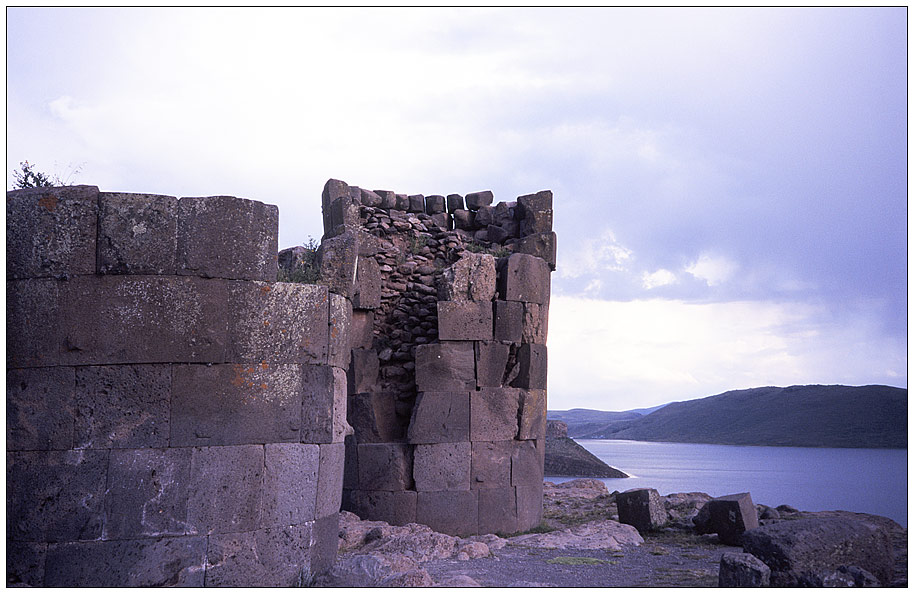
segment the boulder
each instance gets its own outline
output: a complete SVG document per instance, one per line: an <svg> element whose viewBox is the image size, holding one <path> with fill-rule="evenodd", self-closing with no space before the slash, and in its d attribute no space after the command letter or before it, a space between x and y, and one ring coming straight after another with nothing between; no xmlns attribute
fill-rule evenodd
<svg viewBox="0 0 914 594"><path fill-rule="evenodd" d="M733 587L769 587L771 571L767 565L749 553L726 552L721 556L718 587L735 588Z"/></svg>
<svg viewBox="0 0 914 594"><path fill-rule="evenodd" d="M741 536L746 530L750 530L759 526L757 511L749 493L740 493L714 498L707 503L709 516L707 533L717 533L719 538L722 543L736 546L741 544Z"/></svg>
<svg viewBox="0 0 914 594"><path fill-rule="evenodd" d="M862 514L848 514L840 516L808 517L769 524L744 532L742 541L744 551L758 558L771 568L771 585L776 587L823 586L823 580L842 566L856 566L872 574L884 585L890 584L893 575L894 555L891 536L886 527Z"/></svg>
<svg viewBox="0 0 914 594"><path fill-rule="evenodd" d="M540 534L525 534L507 539L510 543L529 547L553 549L563 549L567 548L584 550L603 549L615 551L621 550L623 546L639 545L645 541L634 527L610 520L598 520L561 530Z"/></svg>
<svg viewBox="0 0 914 594"><path fill-rule="evenodd" d="M668 518L663 502L658 492L654 489L633 489L617 494L616 500L620 522L634 526L641 533L657 530L667 522Z"/></svg>
<svg viewBox="0 0 914 594"><path fill-rule="evenodd" d="M440 301L481 301L488 302L492 300L496 289L496 269L494 257L488 254L481 254L470 252L465 252L458 261L442 272L438 288L438 297Z"/></svg>
<svg viewBox="0 0 914 594"><path fill-rule="evenodd" d="M881 587L880 582L870 573L856 566L841 566L833 572L822 579L822 587Z"/></svg>

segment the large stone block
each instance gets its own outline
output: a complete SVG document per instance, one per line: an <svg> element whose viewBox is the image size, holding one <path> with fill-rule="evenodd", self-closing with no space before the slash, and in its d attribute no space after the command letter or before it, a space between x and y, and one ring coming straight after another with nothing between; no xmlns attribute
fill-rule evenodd
<svg viewBox="0 0 914 594"><path fill-rule="evenodd" d="M425 200L424 195L419 194L415 195L408 195L408 206L407 211L411 213L420 213L424 212L425 208Z"/></svg>
<svg viewBox="0 0 914 594"><path fill-rule="evenodd" d="M327 363L330 349L329 328L330 296L325 286L290 283L228 282L228 297L230 341L230 361L249 363Z"/></svg>
<svg viewBox="0 0 914 594"><path fill-rule="evenodd" d="M362 205L370 207L380 207L383 202L382 197L373 191L362 188L360 191L360 200Z"/></svg>
<svg viewBox="0 0 914 594"><path fill-rule="evenodd" d="M531 303L524 303L524 322L523 327L522 342L545 345L547 340L548 332L548 305L543 305Z"/></svg>
<svg viewBox="0 0 914 594"><path fill-rule="evenodd" d="M513 253L506 259L503 270L499 270L498 279L499 291L501 298L510 301L520 301L541 304L549 304L551 286L550 271L549 267L545 260L528 254L518 253Z"/></svg>
<svg viewBox="0 0 914 594"><path fill-rule="evenodd" d="M522 390L519 395L520 410L519 417L518 439L524 440L535 439L545 439L546 435L547 399L545 390Z"/></svg>
<svg viewBox="0 0 914 594"><path fill-rule="evenodd" d="M108 462L108 452L104 450L68 450L64 451L49 451L7 452L7 485L14 487L7 490L7 540L39 542L51 542L77 540L94 540L101 537Z"/></svg>
<svg viewBox="0 0 914 594"><path fill-rule="evenodd" d="M478 302L466 301L438 301L437 306L439 339L444 340L492 340L493 314L491 302L485 301Z"/></svg>
<svg viewBox="0 0 914 594"><path fill-rule="evenodd" d="M360 309L375 309L381 306L381 293L382 281L379 263L373 258L369 257L359 258L353 300L353 307Z"/></svg>
<svg viewBox="0 0 914 594"><path fill-rule="evenodd" d="M379 208L390 209L396 207L396 193L392 191L388 190L375 190L374 192L380 196L382 201Z"/></svg>
<svg viewBox="0 0 914 594"><path fill-rule="evenodd" d="M341 296L330 293L329 298L329 349L328 364L344 369L350 364L351 350L351 324L353 308L349 300Z"/></svg>
<svg viewBox="0 0 914 594"><path fill-rule="evenodd" d="M658 492L654 489L632 489L616 495L616 500L620 522L634 526L641 533L650 532L658 529L666 523L668 518L663 502Z"/></svg>
<svg viewBox="0 0 914 594"><path fill-rule="evenodd" d="M481 341L475 343L477 387L501 387L504 382L509 356L509 345L499 342Z"/></svg>
<svg viewBox="0 0 914 594"><path fill-rule="evenodd" d="M424 392L419 394L414 406L407 436L410 443L442 443L468 441L470 420L469 413L469 392Z"/></svg>
<svg viewBox="0 0 914 594"><path fill-rule="evenodd" d="M520 343L524 333L525 310L523 302L496 300L495 305L494 334L495 340L505 342Z"/></svg>
<svg viewBox="0 0 914 594"><path fill-rule="evenodd" d="M278 268L277 260L278 244L278 207L255 201L227 196L180 198L178 202L177 243L177 274L245 280L275 281Z"/></svg>
<svg viewBox="0 0 914 594"><path fill-rule="evenodd" d="M477 490L478 498L478 533L483 534L495 534L508 535L518 532L516 494L515 488L509 486L503 488L481 489Z"/></svg>
<svg viewBox="0 0 914 594"><path fill-rule="evenodd" d="M28 279L15 281L7 281L6 293L7 355L7 367L53 366L61 363L61 352L65 346L65 336L60 308L60 293L66 289L69 283L50 279Z"/></svg>
<svg viewBox="0 0 914 594"><path fill-rule="evenodd" d="M386 522L392 525L403 525L416 522L417 496L416 491L375 491L353 490L349 492L349 511L358 515L362 519L369 519Z"/></svg>
<svg viewBox="0 0 914 594"><path fill-rule="evenodd" d="M521 345L517 353L518 374L511 384L512 386L525 389L547 389L547 345L525 343Z"/></svg>
<svg viewBox="0 0 914 594"><path fill-rule="evenodd" d="M759 526L757 511L749 493L740 493L714 498L707 503L709 515L709 531L717 534L721 542L736 546L740 544L743 532L750 530Z"/></svg>
<svg viewBox="0 0 914 594"><path fill-rule="evenodd" d="M436 391L469 391L475 389L476 384L474 348L472 342L443 342L435 344L419 345L415 351L416 378L417 388L419 392Z"/></svg>
<svg viewBox="0 0 914 594"><path fill-rule="evenodd" d="M347 371L347 389L350 394L365 393L371 392L377 384L379 375L379 360L377 352L373 349L353 349L351 353L351 363Z"/></svg>
<svg viewBox="0 0 914 594"><path fill-rule="evenodd" d="M312 538L312 523L271 528L251 532L213 535L209 537L206 558L206 574L205 585L209 587L301 587L303 575L307 576L311 569L309 550Z"/></svg>
<svg viewBox="0 0 914 594"><path fill-rule="evenodd" d="M189 534L219 534L252 531L260 526L261 518L262 486L264 467L264 447L259 445L193 448L192 452L187 517Z"/></svg>
<svg viewBox="0 0 914 594"><path fill-rule="evenodd" d="M532 194L518 196L517 203L518 214L522 217L523 214L530 211L537 211L552 210L553 206L553 196L551 190L545 190Z"/></svg>
<svg viewBox="0 0 914 594"><path fill-rule="evenodd" d="M770 568L757 558L747 553L725 552L721 557L719 571L718 587L724 588L753 587L770 587Z"/></svg>
<svg viewBox="0 0 914 594"><path fill-rule="evenodd" d="M331 291L340 295L351 299L354 295L358 262L358 233L354 230L348 230L340 234L323 240L318 251L318 259L320 270L320 282Z"/></svg>
<svg viewBox="0 0 914 594"><path fill-rule="evenodd" d="M407 444L397 443L359 443L357 449L360 488L364 490L387 490L391 491L408 490L413 488L413 457L411 448Z"/></svg>
<svg viewBox="0 0 914 594"><path fill-rule="evenodd" d="M345 436L352 431L347 421L347 396L345 372L341 368L319 365L306 365L301 367L302 381L301 443L335 443L342 442Z"/></svg>
<svg viewBox="0 0 914 594"><path fill-rule="evenodd" d="M332 205L339 200L350 196L350 189L346 182L333 179L329 179L325 184L322 193L322 205L323 227L325 235L331 233L335 226L332 213ZM342 221L337 222L342 223Z"/></svg>
<svg viewBox="0 0 914 594"><path fill-rule="evenodd" d="M455 491L431 491L419 492L417 496L416 522L430 527L437 532L464 537L478 533L478 502L476 490L457 490Z"/></svg>
<svg viewBox="0 0 914 594"><path fill-rule="evenodd" d="M320 444L319 473L317 487L317 500L315 518L322 518L340 512L345 460L345 443Z"/></svg>
<svg viewBox="0 0 914 594"><path fill-rule="evenodd" d="M425 197L426 214L430 215L439 214L446 212L445 197L440 195L431 195Z"/></svg>
<svg viewBox="0 0 914 594"><path fill-rule="evenodd" d="M494 257L488 254L480 254L469 252L465 252L458 261L443 271L438 283L438 296L440 301L491 301L495 294L496 286L496 269Z"/></svg>
<svg viewBox="0 0 914 594"><path fill-rule="evenodd" d="M392 393L376 393L353 394L349 396L347 414L349 423L352 427L357 441L361 443L378 443L398 441L403 438L403 428L396 417L395 398Z"/></svg>
<svg viewBox="0 0 914 594"><path fill-rule="evenodd" d="M555 232L549 232L545 233L533 233L521 238L515 246L515 251L521 253L527 254L538 257L544 260L553 272L556 268L557 246L557 240Z"/></svg>
<svg viewBox="0 0 914 594"><path fill-rule="evenodd" d="M63 450L73 447L75 407L74 393L75 379L74 368L65 367L31 369L6 369L6 450Z"/></svg>
<svg viewBox="0 0 914 594"><path fill-rule="evenodd" d="M118 365L114 366L93 366L77 368L75 397L76 411L74 439L75 447L92 449L113 448L167 447L169 439L169 421L171 413L171 394L172 374L170 365Z"/></svg>
<svg viewBox="0 0 914 594"><path fill-rule="evenodd" d="M491 190L484 190L486 191L473 192L466 195L465 199L467 208L473 211L479 210L482 206L489 206L493 203L494 196Z"/></svg>
<svg viewBox="0 0 914 594"><path fill-rule="evenodd" d="M145 449L115 449L111 451L108 475L108 486L105 501L105 521L102 536L103 540L121 540L145 537L182 536L188 531L187 516L192 451L188 448Z"/></svg>
<svg viewBox="0 0 914 594"><path fill-rule="evenodd" d="M98 188L93 186L69 186L52 188L33 188L7 192L6 228L7 262L7 278L27 278L94 274L96 270L96 251L98 208Z"/></svg>
<svg viewBox="0 0 914 594"><path fill-rule="evenodd" d="M97 269L100 274L175 274L176 268L175 262L177 247L177 217L178 199L171 196L117 193L99 193L97 262Z"/></svg>
<svg viewBox="0 0 914 594"><path fill-rule="evenodd" d="M47 543L21 543L7 540L6 545L7 574L6 581L7 587L44 587L45 564L47 549Z"/></svg>
<svg viewBox="0 0 914 594"><path fill-rule="evenodd" d="M446 199L446 205L448 213L452 213L458 210L463 210L464 206L464 200L462 196L458 194L449 194Z"/></svg>
<svg viewBox="0 0 914 594"><path fill-rule="evenodd" d="M264 445L264 457L262 516L259 528L269 528L296 525L311 521L316 517L316 506L318 505L320 448L318 445L293 443L274 443Z"/></svg>
<svg viewBox="0 0 914 594"><path fill-rule="evenodd" d="M524 485L534 485L542 482L543 478L543 462L537 450L535 442L531 440L513 442L513 448L511 462L511 483L513 486Z"/></svg>
<svg viewBox="0 0 914 594"><path fill-rule="evenodd" d="M413 474L417 491L447 491L470 489L471 449L470 441L449 443L421 444L415 446Z"/></svg>
<svg viewBox="0 0 914 594"><path fill-rule="evenodd" d="M225 281L171 276L129 276L77 277L66 283L66 292L61 296L63 300L62 314L65 345L60 357L64 363L78 365L131 363L186 362L220 362L225 360L228 341L228 320L225 312L227 289Z"/></svg>
<svg viewBox="0 0 914 594"><path fill-rule="evenodd" d="M472 488L488 489L497 488L506 488L511 486L511 464L514 447L514 440L507 440L503 441L472 441L471 484Z"/></svg>
<svg viewBox="0 0 914 594"><path fill-rule="evenodd" d="M518 425L518 409L519 391L511 388L483 388L470 394L470 441L497 441L513 439L517 435Z"/></svg>
<svg viewBox="0 0 914 594"><path fill-rule="evenodd" d="M47 553L45 587L119 587L200 587L204 585L204 560L206 556L206 537L167 537L164 538L90 542L75 542L50 545Z"/></svg>
<svg viewBox="0 0 914 594"><path fill-rule="evenodd" d="M345 490L357 489L359 485L358 476L358 464L357 443L354 435L347 435L344 440L345 452L345 461L343 477L343 486Z"/></svg>
<svg viewBox="0 0 914 594"><path fill-rule="evenodd" d="M374 323L374 312L357 309L353 311L352 317L350 339L350 345L351 349L369 349L373 347L373 341L374 335L373 331Z"/></svg>
<svg viewBox="0 0 914 594"><path fill-rule="evenodd" d="M543 513L543 484L541 480L538 484L534 485L516 486L517 508L517 516L518 520L517 529L518 532L523 532L531 530L539 526L542 521Z"/></svg>
<svg viewBox="0 0 914 594"><path fill-rule="evenodd" d="M335 561L339 547L339 512L315 520L312 527L312 535L310 543L310 572L311 576L328 571Z"/></svg>
<svg viewBox="0 0 914 594"><path fill-rule="evenodd" d="M170 446L232 445L257 443L298 442L301 434L302 396L302 374L300 365L269 365L264 363L257 365L225 364L215 365L174 365L173 372L171 427Z"/></svg>
<svg viewBox="0 0 914 594"><path fill-rule="evenodd" d="M553 210L528 210L523 213L523 219L521 219L519 229L521 237L544 234L551 232L553 225Z"/></svg>

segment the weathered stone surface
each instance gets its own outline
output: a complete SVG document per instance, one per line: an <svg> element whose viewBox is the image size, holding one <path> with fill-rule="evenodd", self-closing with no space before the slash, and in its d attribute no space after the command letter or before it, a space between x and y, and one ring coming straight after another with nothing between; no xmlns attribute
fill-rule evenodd
<svg viewBox="0 0 914 594"><path fill-rule="evenodd" d="M452 215L455 228L468 231L472 231L474 228L474 214L472 211L462 210L455 210Z"/></svg>
<svg viewBox="0 0 914 594"><path fill-rule="evenodd" d="M658 492L654 489L632 489L616 495L616 500L620 522L634 526L641 533L657 530L667 522L667 515L663 502Z"/></svg>
<svg viewBox="0 0 914 594"><path fill-rule="evenodd" d="M358 466L357 443L354 433L346 436L344 440L345 452L345 463L343 475L343 486L345 490L343 497L343 509L347 509L346 500L346 494L349 490L358 488Z"/></svg>
<svg viewBox="0 0 914 594"><path fill-rule="evenodd" d="M726 544L737 545L741 544L741 536L746 530L750 530L759 526L757 511L749 493L740 493L714 498L707 503L709 515L709 532L718 534L719 539Z"/></svg>
<svg viewBox="0 0 914 594"><path fill-rule="evenodd" d="M440 195L431 195L425 197L426 214L432 215L446 212L445 197Z"/></svg>
<svg viewBox="0 0 914 594"><path fill-rule="evenodd" d="M464 200L462 196L458 194L451 194L447 196L446 203L448 213L453 213L458 210L463 210L464 206Z"/></svg>
<svg viewBox="0 0 914 594"><path fill-rule="evenodd" d="M475 441L496 441L513 439L517 435L518 423L518 407L519 391L511 388L483 388L470 394L470 440Z"/></svg>
<svg viewBox="0 0 914 594"><path fill-rule="evenodd" d="M360 193L361 204L365 206L374 207L379 207L383 204L383 200L380 195L372 191L361 188Z"/></svg>
<svg viewBox="0 0 914 594"><path fill-rule="evenodd" d="M551 190L545 190L535 193L517 197L517 206L520 216L530 211L537 211L552 210L553 206L553 196Z"/></svg>
<svg viewBox="0 0 914 594"><path fill-rule="evenodd" d="M75 407L74 391L75 381L74 368L64 367L30 369L6 369L6 450L57 450L68 449L73 446Z"/></svg>
<svg viewBox="0 0 914 594"><path fill-rule="evenodd" d="M520 346L517 353L517 359L519 370L518 375L511 384L512 386L525 389L547 389L547 345L525 343Z"/></svg>
<svg viewBox="0 0 914 594"><path fill-rule="evenodd" d="M339 513L334 513L315 520L313 524L310 548L311 561L310 566L311 576L327 571L333 564L337 556L339 537Z"/></svg>
<svg viewBox="0 0 914 594"><path fill-rule="evenodd" d="M194 448L192 452L187 517L189 534L220 534L252 531L260 527L264 454L264 447L259 444L238 446L210 447Z"/></svg>
<svg viewBox="0 0 914 594"><path fill-rule="evenodd" d="M172 374L169 365L119 365L79 367L76 371L75 407L76 411L74 437L75 447L92 449L113 448L164 447L168 446Z"/></svg>
<svg viewBox="0 0 914 594"><path fill-rule="evenodd" d="M424 212L425 208L425 199L423 195L419 194L415 195L408 195L408 206L407 211L413 213L420 213Z"/></svg>
<svg viewBox="0 0 914 594"><path fill-rule="evenodd" d="M330 179L325 183L322 193L322 205L323 227L325 235L330 233L335 226L332 211L332 205L339 200L350 196L350 189L347 183L340 180Z"/></svg>
<svg viewBox="0 0 914 594"><path fill-rule="evenodd" d="M47 549L47 544L41 543L21 543L7 540L6 545L7 558L6 583L7 587L44 587L45 564Z"/></svg>
<svg viewBox="0 0 914 594"><path fill-rule="evenodd" d="M105 518L102 538L106 540L121 540L145 537L182 536L188 531L187 512L192 451L188 448L145 449L115 449L111 451L108 473L108 486L104 504Z"/></svg>
<svg viewBox="0 0 914 594"><path fill-rule="evenodd" d="M322 446L296 443L269 443L264 446L265 451L263 479L262 517L260 527L280 527L300 524L313 520L316 516L316 505L320 504L317 496L319 492L319 456Z"/></svg>
<svg viewBox="0 0 914 594"><path fill-rule="evenodd" d="M548 419L546 426L546 438L568 438L568 427L566 422L557 420Z"/></svg>
<svg viewBox="0 0 914 594"><path fill-rule="evenodd" d="M27 278L94 274L96 270L96 242L97 236L98 188L93 186L69 186L53 188L33 188L7 192L6 228L7 262L7 278Z"/></svg>
<svg viewBox="0 0 914 594"><path fill-rule="evenodd" d="M411 448L407 444L397 443L359 443L357 449L358 456L359 482L361 489L370 490L386 490L395 491L413 489L413 457Z"/></svg>
<svg viewBox="0 0 914 594"><path fill-rule="evenodd" d="M393 208L400 211L408 211L410 204L410 200L408 196L404 194L396 194L396 204Z"/></svg>
<svg viewBox="0 0 914 594"><path fill-rule="evenodd" d="M256 443L298 442L301 434L302 396L302 382L301 365L271 365L264 363L257 365L225 364L221 365L173 365L173 387L170 424L171 431L170 446L229 445Z"/></svg>
<svg viewBox="0 0 914 594"><path fill-rule="evenodd" d="M7 540L48 542L97 539L101 537L103 521L103 502L105 494L108 459L108 452L104 450L50 451L7 452L7 485L17 486L7 491Z"/></svg>
<svg viewBox="0 0 914 594"><path fill-rule="evenodd" d="M437 305L439 338L443 340L482 340L480 341L491 340L493 329L493 311L491 302L483 301L478 302L470 301L439 301Z"/></svg>
<svg viewBox="0 0 914 594"><path fill-rule="evenodd" d="M331 444L320 444L319 472L317 484L317 499L315 517L321 518L340 512L345 458L345 447L342 442Z"/></svg>
<svg viewBox="0 0 914 594"><path fill-rule="evenodd" d="M542 522L543 510L543 482L541 481L535 485L519 485L515 487L516 492L518 525L517 530L521 532L531 530L536 527Z"/></svg>
<svg viewBox="0 0 914 594"><path fill-rule="evenodd" d="M359 259L356 276L356 285L353 298L353 307L361 309L374 309L380 307L381 303L381 274L378 262L372 258L367 257Z"/></svg>
<svg viewBox="0 0 914 594"><path fill-rule="evenodd" d="M542 439L546 437L546 425L547 399L545 390L522 390L519 395L519 403L520 407L519 418L518 439L524 440L535 439Z"/></svg>
<svg viewBox="0 0 914 594"><path fill-rule="evenodd" d="M545 234L552 231L553 221L553 214L552 210L528 210L522 213L523 219L521 219L519 230L521 237L537 234Z"/></svg>
<svg viewBox="0 0 914 594"><path fill-rule="evenodd" d="M478 502L476 490L455 490L453 491L420 491L417 496L416 522L430 527L434 531L457 536L467 536L478 533Z"/></svg>
<svg viewBox="0 0 914 594"><path fill-rule="evenodd" d="M417 491L441 491L464 490L470 488L471 448L470 441L461 442L423 444L415 445L413 474Z"/></svg>
<svg viewBox="0 0 914 594"><path fill-rule="evenodd" d="M473 192L466 195L465 199L467 208L474 211L478 210L482 207L491 205L494 198L493 192L489 190L484 190L486 191Z"/></svg>
<svg viewBox="0 0 914 594"><path fill-rule="evenodd" d="M380 196L382 201L380 207L386 209L394 208L396 205L396 196L395 192L388 190L375 190L375 193Z"/></svg>
<svg viewBox="0 0 914 594"><path fill-rule="evenodd" d="M100 274L175 274L176 268L175 262L177 246L177 198L170 196L116 193L100 193L98 197L99 202L97 256L97 269Z"/></svg>
<svg viewBox="0 0 914 594"><path fill-rule="evenodd" d="M403 438L403 429L396 417L395 399L391 393L376 393L353 394L348 397L348 420L354 431L356 439L359 443L380 443L398 441Z"/></svg>
<svg viewBox="0 0 914 594"><path fill-rule="evenodd" d="M204 560L206 556L206 537L166 537L168 538L88 542L74 542L49 545L47 553L45 587L160 587L165 586L188 587L200 587L204 585Z"/></svg>
<svg viewBox="0 0 914 594"><path fill-rule="evenodd" d="M472 441L471 488L489 489L511 486L511 461L514 450L514 441L509 439L504 441Z"/></svg>
<svg viewBox="0 0 914 594"><path fill-rule="evenodd" d="M342 296L329 293L329 333L328 346L329 350L328 365L344 369L350 364L351 350L351 324L353 308L351 302Z"/></svg>
<svg viewBox="0 0 914 594"><path fill-rule="evenodd" d="M330 291L351 299L354 295L358 262L358 235L355 230L350 229L335 236L323 240L318 251L321 284L326 286Z"/></svg>
<svg viewBox="0 0 914 594"><path fill-rule="evenodd" d="M522 342L545 345L547 340L548 332L548 305L543 305L531 303L524 303L524 320L522 338Z"/></svg>
<svg viewBox="0 0 914 594"><path fill-rule="evenodd" d="M302 585L302 577L309 574L311 567L308 553L302 554L311 547L312 525L308 523L299 525L273 528L242 533L212 535L208 540L206 559L206 586L237 587L298 587Z"/></svg>
<svg viewBox="0 0 914 594"><path fill-rule="evenodd" d="M633 527L610 520L597 520L577 526L543 534L529 534L517 536L509 539L511 543L529 547L556 549L563 549L567 548L589 550L605 549L612 551L621 551L623 546L631 546L638 545L644 542L642 537Z"/></svg>
<svg viewBox="0 0 914 594"><path fill-rule="evenodd" d="M503 487L499 488L482 488L477 490L478 502L478 532L484 534L488 533L505 535L517 532L517 517L516 494L514 487Z"/></svg>
<svg viewBox="0 0 914 594"><path fill-rule="evenodd" d="M468 441L470 420L469 407L469 392L424 392L419 394L414 407L407 435L409 443L440 443Z"/></svg>
<svg viewBox="0 0 914 594"><path fill-rule="evenodd" d="M822 587L879 587L882 585L877 578L867 571L855 566L844 566L842 565L833 572L823 577L821 582Z"/></svg>
<svg viewBox="0 0 914 594"><path fill-rule="evenodd" d="M377 352L373 349L352 349L351 363L347 371L347 389L350 394L365 393L371 392L375 387L378 381L379 367L379 361Z"/></svg>
<svg viewBox="0 0 914 594"><path fill-rule="evenodd" d="M742 536L742 541L744 552L754 555L771 569L771 587L823 586L822 579L839 567L853 565L870 572L884 585L888 585L892 578L894 561L891 537L885 528L863 515L845 515L841 517L816 517L777 522L746 531Z"/></svg>
<svg viewBox="0 0 914 594"><path fill-rule="evenodd" d="M733 588L742 587L770 587L770 570L768 566L754 556L747 553L726 552L721 556L718 583L719 587Z"/></svg>
<svg viewBox="0 0 914 594"><path fill-rule="evenodd" d="M467 391L474 390L476 385L474 348L472 342L461 342L452 341L417 346L415 352L415 366L417 388L419 392L442 391Z"/></svg>
<svg viewBox="0 0 914 594"><path fill-rule="evenodd" d="M65 344L60 356L61 362L77 365L130 363L187 362L220 362L225 360L229 340L228 320L224 313L227 300L226 281L183 277L130 275L123 276L76 277L65 284L66 291L61 297L64 304L61 313Z"/></svg>
<svg viewBox="0 0 914 594"><path fill-rule="evenodd" d="M495 218L494 216L495 210L494 206L482 205L475 211L475 221L476 225L483 229L494 223Z"/></svg>
<svg viewBox="0 0 914 594"><path fill-rule="evenodd" d="M443 271L438 286L438 297L440 301L491 301L495 294L496 286L496 269L494 257L488 254L480 254L469 252L465 252L458 261Z"/></svg>
<svg viewBox="0 0 914 594"><path fill-rule="evenodd" d="M216 196L201 198L182 198L178 200L177 245L177 274L245 280L275 281L278 268L277 260L278 244L278 208L274 205L228 196Z"/></svg>
<svg viewBox="0 0 914 594"><path fill-rule="evenodd" d="M495 340L506 342L520 343L524 333L525 310L523 302L496 300L495 305L494 336Z"/></svg>
<svg viewBox="0 0 914 594"><path fill-rule="evenodd" d="M357 309L353 311L351 322L350 345L351 349L370 349L373 345L373 339L374 313L370 311L360 310Z"/></svg>
<svg viewBox="0 0 914 594"><path fill-rule="evenodd" d="M360 517L366 518L371 517L395 525L403 525L416 522L416 515L417 493L413 491L374 491L354 490L350 492L349 500L351 511Z"/></svg>
<svg viewBox="0 0 914 594"><path fill-rule="evenodd" d="M351 433L352 429L347 421L347 401L345 372L341 368L316 365L301 365L302 384L301 443L341 443L347 434Z"/></svg>
<svg viewBox="0 0 914 594"><path fill-rule="evenodd" d="M548 232L544 233L533 233L521 238L515 246L515 251L520 253L529 254L540 258L547 262L549 267L553 272L556 268L557 240L555 232Z"/></svg>
<svg viewBox="0 0 914 594"><path fill-rule="evenodd" d="M500 271L498 276L499 292L501 298L510 301L520 301L541 304L549 304L551 282L549 266L546 261L532 255L520 253L513 253L506 259L504 271Z"/></svg>
<svg viewBox="0 0 914 594"><path fill-rule="evenodd" d="M499 387L503 385L509 356L509 346L503 343L488 341L480 341L475 343L477 387Z"/></svg>
<svg viewBox="0 0 914 594"><path fill-rule="evenodd" d="M15 281L7 281L6 293L7 353L7 367L24 367L58 365L61 361L61 352L65 345L65 335L60 308L60 292L66 290L68 283L51 279L28 279Z"/></svg>
<svg viewBox="0 0 914 594"><path fill-rule="evenodd" d="M513 442L513 448L511 462L511 483L513 486L524 485L533 485L542 483L543 477L543 463L536 448L535 442L531 440Z"/></svg>
<svg viewBox="0 0 914 594"><path fill-rule="evenodd" d="M346 232L355 230L359 227L360 204L360 189L350 186L348 195L341 195L331 201L329 205L329 227L325 227L324 240Z"/></svg>

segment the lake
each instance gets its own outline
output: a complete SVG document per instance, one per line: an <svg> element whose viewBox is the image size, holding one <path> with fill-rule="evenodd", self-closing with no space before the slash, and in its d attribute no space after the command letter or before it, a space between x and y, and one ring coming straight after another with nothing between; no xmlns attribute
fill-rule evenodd
<svg viewBox="0 0 914 594"><path fill-rule="evenodd" d="M842 510L875 514L888 517L907 527L907 451L895 449L812 448L739 446L580 439L576 441L609 465L632 476L626 479L602 479L610 491L647 487L656 489L663 495L676 492L705 492L715 497L749 491L754 502L772 506L786 504L805 511ZM553 482L572 480L568 477L545 477Z"/></svg>

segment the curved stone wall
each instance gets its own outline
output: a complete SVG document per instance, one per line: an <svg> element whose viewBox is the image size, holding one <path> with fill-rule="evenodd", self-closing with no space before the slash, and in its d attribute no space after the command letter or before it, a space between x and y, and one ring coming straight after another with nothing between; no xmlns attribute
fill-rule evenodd
<svg viewBox="0 0 914 594"><path fill-rule="evenodd" d="M90 186L12 191L7 198L7 583L37 586L145 586L168 585L292 586L303 583L335 559L346 434L346 370L349 364L350 299L323 286L277 283L277 207L231 197L183 198L101 192Z"/></svg>

